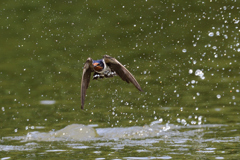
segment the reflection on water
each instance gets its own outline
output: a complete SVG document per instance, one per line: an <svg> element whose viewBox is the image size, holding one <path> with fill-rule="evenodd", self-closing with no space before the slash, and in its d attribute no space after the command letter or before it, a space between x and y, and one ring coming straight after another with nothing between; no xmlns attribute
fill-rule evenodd
<svg viewBox="0 0 240 160"><path fill-rule="evenodd" d="M93 157L100 158L103 153L103 149L112 157L117 157L116 154L122 150L130 149L129 152L134 156L122 156L126 159L147 159L151 158L168 159L172 159L176 158L175 155L184 154L186 158L193 158L194 156L201 157L200 153L207 153L216 158L224 157L225 153L219 145L219 143L227 143L230 145L238 142L239 138L233 137L224 137L218 138L216 134L222 134L230 127L226 125L216 124L192 125L175 125L167 124L165 125L154 122L150 125L130 127L104 128L94 128L80 124L71 124L57 131L45 132L29 132L26 136L8 137L2 137L2 143L18 142L17 145L10 145L4 144L0 145L0 151L13 151L17 152L19 151L28 153L34 151L39 148L45 147L43 151L33 154L32 157L40 157L50 152L61 154L61 152L67 152L74 153L83 152L86 154L93 154ZM159 152L159 156L144 156L155 152ZM49 147L45 148L46 142L49 142ZM233 133L238 133L236 129ZM165 155L162 154L163 150ZM45 143L41 142L45 141Z"/></svg>
<svg viewBox="0 0 240 160"><path fill-rule="evenodd" d="M125 127L105 128L94 128L80 124L71 124L60 130L52 132L29 132L24 140L29 141L75 141L104 140L111 139L115 140L122 139L142 139L156 137L171 137L177 133L178 133L179 137L183 133L179 132L184 129L189 130L184 132L184 135L193 136L197 133L194 132L203 132L207 127L208 129L217 127L218 128L225 126L216 124L212 125L190 125L184 126L165 124L167 125L160 125L153 122L152 125L146 125L141 127L139 126L129 127L123 128Z"/></svg>
<svg viewBox="0 0 240 160"><path fill-rule="evenodd" d="M56 103L56 101L54 100L42 100L41 99L40 104L47 105L52 105Z"/></svg>
<svg viewBox="0 0 240 160"><path fill-rule="evenodd" d="M75 140L79 141L82 140L90 140L93 138L98 137L98 136L95 129L91 127L83 125L77 124L73 124L68 126L60 130L53 132L46 133L38 132L31 132L27 134L26 140L29 141L58 141Z"/></svg>

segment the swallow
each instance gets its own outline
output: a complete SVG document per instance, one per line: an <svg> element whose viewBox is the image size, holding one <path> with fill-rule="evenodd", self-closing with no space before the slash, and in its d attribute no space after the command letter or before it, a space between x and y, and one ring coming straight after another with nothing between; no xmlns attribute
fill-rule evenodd
<svg viewBox="0 0 240 160"><path fill-rule="evenodd" d="M103 78L110 78L118 75L122 80L127 82L127 83L131 82L139 91L143 91L139 84L132 74L117 60L114 58L104 54L103 59L97 60L93 60L93 59L89 57L85 63L84 65L82 77L81 86L81 107L83 110L84 106L85 99L86 93L86 91L89 85L91 76L91 73L94 72L93 76L93 80L97 80L98 78L102 79Z"/></svg>

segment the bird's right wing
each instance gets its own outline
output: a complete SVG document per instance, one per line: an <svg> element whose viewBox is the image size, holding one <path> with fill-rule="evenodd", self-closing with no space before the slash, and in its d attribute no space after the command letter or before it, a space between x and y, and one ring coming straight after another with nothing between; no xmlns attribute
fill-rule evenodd
<svg viewBox="0 0 240 160"><path fill-rule="evenodd" d="M132 74L117 60L114 58L107 55L104 55L104 60L108 66L120 76L122 80L127 82L127 83L131 82L139 91L143 91L139 84Z"/></svg>
<svg viewBox="0 0 240 160"><path fill-rule="evenodd" d="M90 58L88 58L84 65L82 77L81 86L81 109L85 108L84 107L84 103L86 94L86 91L89 85L91 74L91 73L93 69L92 63L92 59Z"/></svg>

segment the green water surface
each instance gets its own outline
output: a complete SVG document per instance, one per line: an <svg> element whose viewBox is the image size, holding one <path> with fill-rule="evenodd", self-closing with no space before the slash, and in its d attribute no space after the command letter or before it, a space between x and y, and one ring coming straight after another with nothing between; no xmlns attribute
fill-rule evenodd
<svg viewBox="0 0 240 160"><path fill-rule="evenodd" d="M218 158L231 159L238 159L240 151L239 140L240 119L239 94L240 69L239 65L240 55L239 27L240 21L240 2L233 0L226 1L212 0L195 1L189 0L171 0L154 1L150 0L130 1L116 1L112 0L92 1L67 1L45 0L34 1L22 0L2 0L0 4L0 87L0 130L0 157L12 159L62 158L69 159L95 159L99 158L112 159L130 159L162 157L162 159L214 159ZM61 129L72 124L96 125L100 128L143 126L162 119L162 125L169 124L182 126L195 125L199 128L203 125L209 125L218 124L222 126L212 129L203 127L201 132L188 133L187 139L179 146L179 139L184 139L184 135L166 137L162 136L156 137L157 143L152 143L149 148L147 137L137 141L133 140L117 149L113 147L114 141L103 140L68 143L64 141L57 142L35 141L32 150L25 149L27 143L13 137L24 136L33 131L47 132ZM117 77L90 82L85 103L85 110L80 109L80 87L83 66L87 58L101 59L104 54L116 57L135 77L145 92L139 92L132 84L128 84ZM52 105L41 104L45 100L53 101ZM169 135L176 135L179 133L168 129ZM71 148L76 143L86 147ZM180 128L182 133L193 128ZM122 139L119 144L125 143L126 139ZM178 149L185 145L184 150Z"/></svg>

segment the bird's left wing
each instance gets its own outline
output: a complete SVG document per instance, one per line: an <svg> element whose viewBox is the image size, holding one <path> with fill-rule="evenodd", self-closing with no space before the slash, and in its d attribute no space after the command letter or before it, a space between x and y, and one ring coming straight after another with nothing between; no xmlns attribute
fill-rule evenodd
<svg viewBox="0 0 240 160"><path fill-rule="evenodd" d="M139 91L143 91L141 87L137 81L131 73L118 61L114 58L107 55L103 55L105 56L103 57L106 64L121 77L121 79L127 82L127 83L131 82Z"/></svg>
<svg viewBox="0 0 240 160"><path fill-rule="evenodd" d="M86 91L89 85L91 74L91 73L93 69L92 63L92 59L89 57L85 63L84 65L82 77L81 86L81 109L85 108L84 107L84 103L86 94Z"/></svg>

